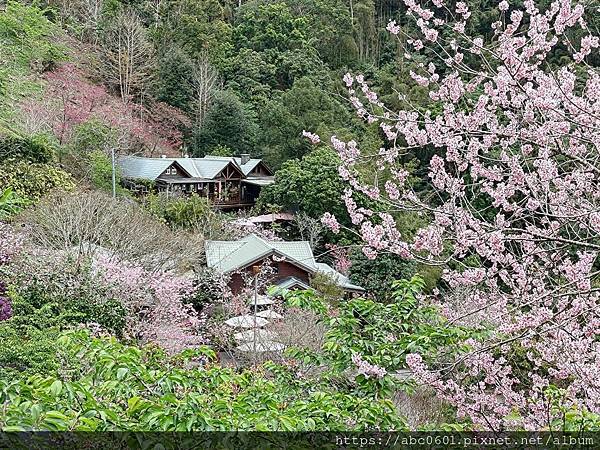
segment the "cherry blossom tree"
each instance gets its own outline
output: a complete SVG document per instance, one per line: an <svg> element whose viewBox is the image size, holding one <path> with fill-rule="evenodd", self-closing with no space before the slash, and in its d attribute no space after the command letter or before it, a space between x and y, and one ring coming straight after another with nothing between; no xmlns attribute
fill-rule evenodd
<svg viewBox="0 0 600 450"><path fill-rule="evenodd" d="M459 315L445 308L449 326L477 314L483 338L470 339L460 348L436 360L415 353L406 360L418 381L434 387L442 398L455 406L458 416L470 419L476 428L493 430L514 429L551 429L564 426L565 410L577 411L580 417L600 413L600 364L599 267L597 255L600 248L600 72L587 62L598 53L599 41L586 22L587 12L583 4L570 0L555 0L542 12L533 0L525 0L521 9L504 0L498 4L498 18L486 38L465 33L471 12L467 3L435 0L427 7L413 0L403 0L420 31L417 36L406 36L402 25L390 22L387 30L398 37L407 58L417 61L429 59L410 74L416 83L428 89L432 110L411 105L397 112L386 107L361 74L345 74L350 100L359 116L369 123L378 123L388 143L371 162L354 141L330 140L342 159L339 174L349 185L343 198L353 222L364 241L364 253L370 258L387 251L428 264L445 266L444 279L448 290L461 289L468 309ZM417 189L407 181L408 173L402 164L406 155L426 148L436 150L428 162L429 189ZM414 211L428 219L428 224L409 237L399 233L393 211ZM377 211L358 207L352 196L362 192L380 204ZM383 183L367 181L364 172L370 166L379 173L391 174ZM322 219L336 233L340 226L334 216L328 214Z"/></svg>
<svg viewBox="0 0 600 450"><path fill-rule="evenodd" d="M179 156L179 148L184 140L182 130L192 124L182 111L160 102L154 102L142 105L132 102L124 103L109 93L103 86L94 84L87 78L84 68L68 62L43 75L47 84L44 99L29 99L21 103L21 115L24 128L30 131L44 131L51 128L61 144L69 141L76 126L91 119L97 119L118 131L119 148L130 147L137 143L146 146L150 155L161 152Z"/></svg>
<svg viewBox="0 0 600 450"><path fill-rule="evenodd" d="M203 329L206 317L196 312L190 304L183 302L185 298L194 294L194 279L174 275L167 272L150 272L138 265L125 261L99 256L95 262L95 268L100 276L114 293L115 298L121 299L128 311L128 335L144 342L154 342L172 354L206 343Z"/></svg>

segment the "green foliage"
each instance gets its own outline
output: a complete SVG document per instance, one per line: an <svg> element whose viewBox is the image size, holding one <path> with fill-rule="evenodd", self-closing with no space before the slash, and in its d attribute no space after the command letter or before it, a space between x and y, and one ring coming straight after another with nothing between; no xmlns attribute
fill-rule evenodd
<svg viewBox="0 0 600 450"><path fill-rule="evenodd" d="M217 145L216 147L212 148L210 154L216 156L232 157L235 156L235 152L230 148L226 146L222 145Z"/></svg>
<svg viewBox="0 0 600 450"><path fill-rule="evenodd" d="M36 163L51 163L55 157L55 151L54 144L47 135L20 136L12 135L0 136L0 161L13 158L18 159L24 159Z"/></svg>
<svg viewBox="0 0 600 450"><path fill-rule="evenodd" d="M308 28L308 20L304 17L293 14L290 7L285 2L251 2L245 5L239 11L238 23L234 31L234 38L238 47L250 48L256 51L275 50L279 52L300 48L306 45L309 39Z"/></svg>
<svg viewBox="0 0 600 450"><path fill-rule="evenodd" d="M14 286L11 295L13 315L8 322L17 327L37 328L41 330L54 328L64 329L77 324L96 323L106 330L117 335L121 335L125 327L127 311L119 301L111 297L108 287L98 279L89 265L77 264L70 259L48 258L44 261L30 260L23 266L14 266L11 281Z"/></svg>
<svg viewBox="0 0 600 450"><path fill-rule="evenodd" d="M194 71L193 63L190 57L178 47L172 47L165 50L158 62L158 71L155 84L155 93L156 99L183 110L189 110L191 100L194 94L192 85L193 69Z"/></svg>
<svg viewBox="0 0 600 450"><path fill-rule="evenodd" d="M311 278L310 283L311 287L315 289L322 297L330 302L336 302L343 298L344 294L344 290L332 277L328 275L323 273L318 272Z"/></svg>
<svg viewBox="0 0 600 450"><path fill-rule="evenodd" d="M319 87L309 78L302 78L295 81L291 89L282 94L278 99L268 102L261 115L262 138L265 146L265 157L272 167L279 167L284 161L294 158L301 158L312 150L312 146L306 138L302 136L302 130L310 130L322 136L324 140L333 133L336 128L342 126L350 121L350 116L347 110L327 92Z"/></svg>
<svg viewBox="0 0 600 450"><path fill-rule="evenodd" d="M575 408L571 403L565 405L564 401L568 396L565 390L553 385L549 385L545 391L545 395L550 401L551 407L554 413L552 417L556 417L549 426L550 430L559 430L567 432L596 431L600 431L600 415L592 413L584 409Z"/></svg>
<svg viewBox="0 0 600 450"><path fill-rule="evenodd" d="M330 84L331 77L328 66L322 61L321 54L327 57L335 55L335 59L338 63L340 46L332 51L327 42L343 40L347 37L342 30L332 31L332 21L337 22L337 18L344 15L345 6L335 0L317 1L310 0L298 2L262 0L244 3L237 11L233 36L234 50L219 68L227 81L227 87L235 91L244 101L249 102L255 107L261 116L270 112L269 100L277 96L280 92L290 89L296 81L303 77L310 77L319 87ZM346 16L347 23L350 16Z"/></svg>
<svg viewBox="0 0 600 450"><path fill-rule="evenodd" d="M261 107L265 105L272 96L272 85L276 84L277 65L273 62L268 61L263 53L246 48L242 48L227 60L227 65L222 68L225 76L229 80L227 84L228 88L234 91L244 101Z"/></svg>
<svg viewBox="0 0 600 450"><path fill-rule="evenodd" d="M112 339L92 339L86 331L66 333L57 341L68 361L78 361L62 369L69 377L32 375L0 380L0 401L4 406L0 414L0 430L75 430L79 431L134 430L188 431L199 430L258 430L263 431L326 430L407 429L390 402L373 398L361 398L333 390L324 384L299 379L288 369L271 364L254 371L244 370L240 372L210 364L190 369L183 367L190 358L212 359L215 354L203 348L171 360L155 350L125 346Z"/></svg>
<svg viewBox="0 0 600 450"><path fill-rule="evenodd" d="M203 156L212 153L213 149L217 149L224 146L230 148L236 153L256 153L255 145L258 131L254 112L238 98L236 94L230 91L223 91L216 94L211 107L204 121L199 129L194 130L194 156Z"/></svg>
<svg viewBox="0 0 600 450"><path fill-rule="evenodd" d="M54 63L65 58L65 50L51 38L57 33L57 28L44 16L44 11L37 6L9 0L0 13L0 119L12 121L16 115L16 105L25 97L40 94L42 85L31 76L32 72L41 72L50 68Z"/></svg>
<svg viewBox="0 0 600 450"><path fill-rule="evenodd" d="M0 221L7 221L13 216L20 212L24 207L28 205L28 201L20 197L13 192L12 188L8 188L3 191L0 191Z"/></svg>
<svg viewBox="0 0 600 450"><path fill-rule="evenodd" d="M88 158L90 166L90 180L93 186L94 186L105 191L112 191L112 161L105 153L98 151L94 151L89 154ZM115 180L117 189L120 193L124 191L120 185L120 178L119 169L115 167L116 173L116 180Z"/></svg>
<svg viewBox="0 0 600 450"><path fill-rule="evenodd" d="M10 188L17 196L27 200L36 201L51 191L55 189L71 190L75 187L75 183L69 174L53 165L42 163L33 163L22 160L8 160L0 163L0 192Z"/></svg>
<svg viewBox="0 0 600 450"><path fill-rule="evenodd" d="M36 6L29 6L20 2L9 0L6 5L6 9L0 16L0 55L2 60L25 67L35 68L40 72L47 69L54 63L64 57L64 49L58 46L50 39L57 31L55 26L45 16L43 10ZM19 49L17 53L10 52L11 48Z"/></svg>
<svg viewBox="0 0 600 450"><path fill-rule="evenodd" d="M353 355L358 354L367 362L384 368L390 374L407 367L405 359L407 354L418 353L432 359L440 351L459 346L469 337L468 331L460 327L448 324L434 307L421 304L417 296L425 286L421 277L416 276L409 280L393 281L390 303L386 303L360 298L339 302L333 315L324 301L311 291L286 293L286 301L292 306L308 308L320 314L323 320L327 321L329 328L326 334L321 354L316 354L297 349L290 353L308 363L325 364L333 369L333 373L341 374L350 369L355 369L352 359ZM390 396L397 380L387 375L381 379L358 376L355 381L367 392L381 392Z"/></svg>
<svg viewBox="0 0 600 450"><path fill-rule="evenodd" d="M410 279L416 272L416 263L412 260L408 260L396 255L388 253L381 253L373 260L366 257L360 249L355 249L351 252L350 257L352 264L350 268L350 278L352 282L365 288L368 292L374 294L379 300L388 301L393 292L393 282L402 279Z"/></svg>
<svg viewBox="0 0 600 450"><path fill-rule="evenodd" d="M82 180L97 188L112 193L112 163L109 151L117 146L117 136L115 130L96 119L91 119L76 126L63 159L64 164L75 178ZM122 194L126 192L121 186L121 179L120 170L117 164L116 169L116 185L118 193Z"/></svg>
<svg viewBox="0 0 600 450"><path fill-rule="evenodd" d="M210 236L210 231L216 231L222 226L222 222L219 216L212 208L210 201L203 197L194 194L188 197L173 198L160 194L150 194L144 200L144 204L147 210L154 216L167 223L171 228L177 229L201 230L207 233L206 237Z"/></svg>
<svg viewBox="0 0 600 450"><path fill-rule="evenodd" d="M265 207L269 204L275 204L293 210L299 209L313 217L319 217L326 212L330 212L338 217L347 217L347 212L341 200L345 185L339 176L337 169L340 163L339 158L333 150L323 147L319 147L300 159L287 160L275 174L275 183L263 189L258 202L259 207Z"/></svg>
<svg viewBox="0 0 600 450"><path fill-rule="evenodd" d="M56 358L58 329L45 329L41 330L35 327L21 326L15 326L11 323L3 322L0 326L0 360L0 379L15 376L16 372L48 374L56 370L58 366Z"/></svg>
<svg viewBox="0 0 600 450"><path fill-rule="evenodd" d="M115 130L111 128L101 121L97 119L92 119L77 125L74 129L69 144L69 150L76 155L81 156L96 151L107 150L116 145L117 136Z"/></svg>
<svg viewBox="0 0 600 450"><path fill-rule="evenodd" d="M218 0L185 0L179 1L169 0L165 5L165 13L161 18L160 22L155 24L156 28L154 32L158 42L170 44L176 42L193 59L207 53L213 63L221 63L232 48L232 27L226 20L225 9Z"/></svg>

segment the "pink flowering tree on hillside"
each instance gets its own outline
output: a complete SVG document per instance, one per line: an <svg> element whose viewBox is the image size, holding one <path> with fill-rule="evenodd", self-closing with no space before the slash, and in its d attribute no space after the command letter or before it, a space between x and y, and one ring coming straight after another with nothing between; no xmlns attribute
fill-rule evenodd
<svg viewBox="0 0 600 450"><path fill-rule="evenodd" d="M391 21L387 30L398 37L408 59L424 52L435 57L410 74L416 83L427 88L436 112L410 107L397 112L387 108L359 73L344 76L351 102L360 117L370 123L378 123L388 141L371 164L377 172L391 174L384 183L365 182L365 158L355 141L343 142L333 136L332 143L342 159L340 174L349 185L343 200L364 241L364 253L371 258L384 251L445 267L444 278L449 290L462 290L462 311L445 309L449 326L476 316L486 338L467 340L465 349L444 360L429 361L426 355L411 354L406 358L418 381L431 386L477 428L494 430L511 429L542 429L562 427L565 410L579 411L580 417L600 413L600 294L598 254L600 247L600 72L586 61L598 53L599 40L586 25L584 5L570 0L556 0L541 12L533 0L525 0L523 10L501 1L488 39L464 33L471 13L467 4L434 0L428 8L412 0L404 1L420 32L418 36L405 36L401 26ZM405 155L428 147L436 150L428 162L429 190L420 192L407 182L408 173L401 164ZM392 211L413 211L428 217L428 223L409 238L398 231ZM380 203L379 211L358 208L352 196L360 191ZM322 219L335 231L340 229L335 217L327 215ZM552 56L561 53L560 66L553 64Z"/></svg>
<svg viewBox="0 0 600 450"><path fill-rule="evenodd" d="M61 144L69 142L76 127L81 124L92 119L97 119L120 132L122 144L127 147L143 146L151 157L165 152L179 157L183 137L182 129L190 126L190 122L183 112L166 104L157 102L145 105L128 102L124 103L118 98L110 94L104 86L92 83L87 77L84 69L72 63L68 63L59 66L52 71L45 73L46 89L43 99L29 98L20 105L23 124L27 130L34 132L52 130Z"/></svg>

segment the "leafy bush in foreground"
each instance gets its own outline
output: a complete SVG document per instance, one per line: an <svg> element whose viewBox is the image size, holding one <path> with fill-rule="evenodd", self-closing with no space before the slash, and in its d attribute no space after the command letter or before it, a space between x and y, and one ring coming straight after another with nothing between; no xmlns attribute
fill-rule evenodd
<svg viewBox="0 0 600 450"><path fill-rule="evenodd" d="M0 364L0 378L11 377L17 372L25 372L29 374L46 374L54 372L59 366L56 359L58 330L56 328L44 330L29 326L16 326L9 322L0 324Z"/></svg>
<svg viewBox="0 0 600 450"><path fill-rule="evenodd" d="M77 361L77 365L62 368L60 377L36 375L0 380L0 402L5 405L0 414L0 430L75 430L82 431L127 430L187 431L198 430L325 430L406 429L403 421L398 417L389 401L356 396L334 390L328 385L297 377L288 368L267 364L256 369L239 372L208 363L205 367L188 368L192 359L214 359L212 352L204 348L182 354L180 358L170 359L161 352L149 347L141 348L122 345L113 338L93 338L86 330L63 334L57 342L69 361Z"/></svg>

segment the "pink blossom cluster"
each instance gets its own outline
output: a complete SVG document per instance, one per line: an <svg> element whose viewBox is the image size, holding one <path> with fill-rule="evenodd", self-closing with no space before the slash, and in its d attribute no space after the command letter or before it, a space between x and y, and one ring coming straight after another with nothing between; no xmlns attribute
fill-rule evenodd
<svg viewBox="0 0 600 450"><path fill-rule="evenodd" d="M487 330L485 341L469 341L469 351L461 350L453 361L435 361L426 365L418 354L406 359L419 381L433 386L457 411L482 429L548 429L561 417L548 393L549 386L561 385L563 406L600 414L600 320L597 315L600 299L597 289L600 222L600 132L600 73L586 62L590 56L598 56L598 38L591 33L584 19L584 6L574 0L554 0L544 12L531 0L525 1L523 11L502 0L491 38L471 37L464 33L471 14L467 3L456 2L455 23L446 23L447 11L443 1L434 1L432 11L411 0L404 1L422 34L411 39L428 41L439 57L411 75L416 82L429 89L429 96L438 106L436 112L386 109L361 75L346 74L344 78L351 103L359 116L369 123L378 122L388 143L380 150L374 171L391 174L382 182L365 181L364 172L369 169L356 142L332 138L332 145L341 157L340 175L349 185L343 198L351 218L363 238L365 255L374 259L379 252L391 252L429 264L454 264L443 273L451 289L465 289L464 303L471 310L459 317L447 311L452 324L474 314L482 318L478 326ZM426 146L436 150L427 164L431 190L415 192L398 157ZM429 221L410 237L399 234L392 219L379 212L386 209L416 211ZM359 192L380 203L377 211L358 207L353 197ZM567 48L571 61L558 67L546 62L558 49ZM387 29L395 36L400 30L391 22ZM477 268L465 263L467 256L478 262ZM453 37L439 43L440 34Z"/></svg>
<svg viewBox="0 0 600 450"><path fill-rule="evenodd" d="M283 239L277 235L276 230L267 226L248 221L241 217L239 220L230 221L226 223L225 228L226 233L230 235L234 239L240 239L252 234L254 234L266 240L273 241L280 241Z"/></svg>
<svg viewBox="0 0 600 450"><path fill-rule="evenodd" d="M317 144L321 142L321 140L319 136L317 134L309 132L305 130L303 130L302 135L310 140L311 143L316 145Z"/></svg>
<svg viewBox="0 0 600 450"><path fill-rule="evenodd" d="M139 266L127 262L100 256L95 263L95 270L108 286L114 297L121 300L128 311L128 332L130 336L145 342L153 342L173 354L205 343L204 330L205 318L197 314L191 305L184 303L184 299L194 293L194 283L192 279L165 273L151 273Z"/></svg>
<svg viewBox="0 0 600 450"><path fill-rule="evenodd" d="M21 250L23 243L23 237L21 234L17 233L7 224L0 223L0 265L6 264Z"/></svg>
<svg viewBox="0 0 600 450"><path fill-rule="evenodd" d="M327 212L322 216L321 220L324 225L329 228L332 232L336 234L339 233L340 229L340 225L335 217L335 216L328 212Z"/></svg>
<svg viewBox="0 0 600 450"><path fill-rule="evenodd" d="M363 375L368 378L383 378L387 373L386 369L377 365L371 364L364 360L360 354L354 353L351 358L353 363L357 369L358 373Z"/></svg>
<svg viewBox="0 0 600 450"><path fill-rule="evenodd" d="M350 258L348 253L348 249L335 244L326 244L325 247L330 251L334 261L334 268L339 272L347 276L352 265L352 262Z"/></svg>
<svg viewBox="0 0 600 450"><path fill-rule="evenodd" d="M2 281L0 281L0 322L7 320L11 318L13 313L12 307L12 303L8 295L7 288L6 284Z"/></svg>
<svg viewBox="0 0 600 450"><path fill-rule="evenodd" d="M42 102L32 99L25 102L20 106L27 122L46 121L61 142L67 142L70 138L74 127L91 119L97 119L112 127L128 135L131 139L139 141L151 149L159 148L164 151L173 151L181 145L183 138L180 128L189 122L185 115L177 109L162 103L157 103L148 108L131 102L125 102L110 95L106 89L87 80L84 71L71 62L60 66L44 75L47 86L46 97L55 100L51 102Z"/></svg>
<svg viewBox="0 0 600 450"><path fill-rule="evenodd" d="M16 233L6 224L0 223L0 266L8 264L13 257L22 249L23 239L22 235ZM13 312L11 299L9 298L8 293L7 284L0 278L0 321L7 320L12 317Z"/></svg>

